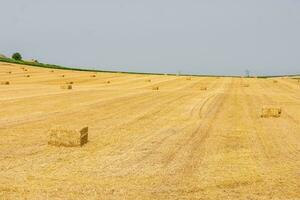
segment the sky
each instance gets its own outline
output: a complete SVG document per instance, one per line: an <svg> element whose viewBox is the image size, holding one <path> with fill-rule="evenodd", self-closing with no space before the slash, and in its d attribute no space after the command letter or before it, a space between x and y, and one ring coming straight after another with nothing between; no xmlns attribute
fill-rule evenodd
<svg viewBox="0 0 300 200"><path fill-rule="evenodd" d="M244 75L247 68L252 75L300 74L300 0L155 0L23 0L0 0L0 18L1 22L0 35L0 53L10 56L13 52L20 52L25 59L35 58L41 62L72 66L80 66L93 69L145 72L201 74L224 75Z"/></svg>

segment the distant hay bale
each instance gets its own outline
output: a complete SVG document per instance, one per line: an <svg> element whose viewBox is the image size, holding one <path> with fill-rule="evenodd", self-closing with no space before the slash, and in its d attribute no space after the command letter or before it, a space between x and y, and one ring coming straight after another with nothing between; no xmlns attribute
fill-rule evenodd
<svg viewBox="0 0 300 200"><path fill-rule="evenodd" d="M200 90L204 90L202 91L207 90L207 87L203 86L202 86L201 85Z"/></svg>
<svg viewBox="0 0 300 200"><path fill-rule="evenodd" d="M24 71L29 71L25 68L23 68Z"/></svg>
<svg viewBox="0 0 300 200"><path fill-rule="evenodd" d="M65 77L65 75L61 75L61 77Z"/></svg>
<svg viewBox="0 0 300 200"><path fill-rule="evenodd" d="M275 117L277 118L281 116L282 110L280 107L272 106L263 106L262 110L261 111L261 117L264 118Z"/></svg>
<svg viewBox="0 0 300 200"><path fill-rule="evenodd" d="M251 86L247 83L244 83L243 85L242 83L242 87L247 87Z"/></svg>
<svg viewBox="0 0 300 200"><path fill-rule="evenodd" d="M277 80L273 80L273 83L278 83L278 81Z"/></svg>
<svg viewBox="0 0 300 200"><path fill-rule="evenodd" d="M110 81L106 81L107 84L110 84L112 82Z"/></svg>
<svg viewBox="0 0 300 200"><path fill-rule="evenodd" d="M30 77L30 75L24 75L24 77Z"/></svg>
<svg viewBox="0 0 300 200"><path fill-rule="evenodd" d="M50 72L54 72L54 70L50 70Z"/></svg>
<svg viewBox="0 0 300 200"><path fill-rule="evenodd" d="M11 70L10 72L9 70L8 74L12 74Z"/></svg>
<svg viewBox="0 0 300 200"><path fill-rule="evenodd" d="M151 82L151 79L147 79L146 82Z"/></svg>
<svg viewBox="0 0 300 200"><path fill-rule="evenodd" d="M191 77L187 77L186 80L191 80Z"/></svg>
<svg viewBox="0 0 300 200"><path fill-rule="evenodd" d="M152 90L159 90L159 86L154 86L153 88L152 86Z"/></svg>
<svg viewBox="0 0 300 200"><path fill-rule="evenodd" d="M90 77L97 77L95 76L97 75L94 74L90 75Z"/></svg>
<svg viewBox="0 0 300 200"><path fill-rule="evenodd" d="M73 81L70 81L66 82L66 84L74 84L74 82Z"/></svg>
<svg viewBox="0 0 300 200"><path fill-rule="evenodd" d="M11 83L8 81L3 81L2 80L1 85L9 85Z"/></svg>
<svg viewBox="0 0 300 200"><path fill-rule="evenodd" d="M62 89L71 90L72 89L72 85L68 84L69 85L61 85L60 89L61 88Z"/></svg>
<svg viewBox="0 0 300 200"><path fill-rule="evenodd" d="M71 147L82 146L88 142L88 127L85 127L81 129L71 129L63 127L54 127L56 128L52 128L49 132L49 138L48 143L49 145L58 146Z"/></svg>

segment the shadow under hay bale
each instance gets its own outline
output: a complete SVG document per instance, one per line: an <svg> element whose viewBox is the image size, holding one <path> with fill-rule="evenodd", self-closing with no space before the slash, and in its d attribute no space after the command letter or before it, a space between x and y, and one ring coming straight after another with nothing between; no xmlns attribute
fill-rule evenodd
<svg viewBox="0 0 300 200"><path fill-rule="evenodd" d="M10 85L10 82L8 81L3 81L2 80L1 85Z"/></svg>
<svg viewBox="0 0 300 200"><path fill-rule="evenodd" d="M282 110L280 107L272 106L263 106L263 107L261 111L261 117L264 118L274 117L277 118L281 116Z"/></svg>
<svg viewBox="0 0 300 200"><path fill-rule="evenodd" d="M71 90L72 89L72 85L61 85L60 88L62 89Z"/></svg>
<svg viewBox="0 0 300 200"><path fill-rule="evenodd" d="M72 147L82 146L88 142L88 127L85 127L81 129L71 129L63 127L55 127L49 131L49 137L48 144L53 146L57 146Z"/></svg>
<svg viewBox="0 0 300 200"><path fill-rule="evenodd" d="M152 90L159 90L159 86L154 86L153 88L152 86Z"/></svg>

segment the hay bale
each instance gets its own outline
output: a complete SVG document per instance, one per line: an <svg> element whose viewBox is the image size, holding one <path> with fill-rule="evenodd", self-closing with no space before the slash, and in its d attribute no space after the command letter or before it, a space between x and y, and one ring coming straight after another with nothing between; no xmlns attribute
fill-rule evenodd
<svg viewBox="0 0 300 200"><path fill-rule="evenodd" d="M54 72L54 70L50 70L50 72Z"/></svg>
<svg viewBox="0 0 300 200"><path fill-rule="evenodd" d="M10 72L9 70L8 74L12 74L11 70Z"/></svg>
<svg viewBox="0 0 300 200"><path fill-rule="evenodd" d="M94 74L90 75L90 77L97 77L95 76L97 75Z"/></svg>
<svg viewBox="0 0 300 200"><path fill-rule="evenodd" d="M272 106L263 106L262 110L261 111L261 117L264 118L275 117L277 118L281 116L282 110L280 107Z"/></svg>
<svg viewBox="0 0 300 200"><path fill-rule="evenodd" d="M153 88L152 86L152 90L159 90L159 86L154 86Z"/></svg>
<svg viewBox="0 0 300 200"><path fill-rule="evenodd" d="M66 84L74 84L74 82L72 81L68 81L70 82L66 82Z"/></svg>
<svg viewBox="0 0 300 200"><path fill-rule="evenodd" d="M2 80L1 85L9 85L11 83L8 81L3 81Z"/></svg>
<svg viewBox="0 0 300 200"><path fill-rule="evenodd" d="M62 127L54 127L56 128L52 128L49 132L49 138L48 143L49 145L58 146L71 147L82 146L88 142L88 127L85 127L81 129L73 129Z"/></svg>
<svg viewBox="0 0 300 200"><path fill-rule="evenodd" d="M24 77L30 77L30 75L24 75Z"/></svg>
<svg viewBox="0 0 300 200"><path fill-rule="evenodd" d="M23 68L24 71L29 71L25 68Z"/></svg>
<svg viewBox="0 0 300 200"><path fill-rule="evenodd" d="M112 82L110 81L106 81L107 84L110 84Z"/></svg>
<svg viewBox="0 0 300 200"><path fill-rule="evenodd" d="M72 85L68 84L70 85L61 85L61 89L71 90L72 89Z"/></svg>
<svg viewBox="0 0 300 200"><path fill-rule="evenodd" d="M204 90L202 91L207 90L207 87L203 86L202 86L201 85L200 90Z"/></svg>
<svg viewBox="0 0 300 200"><path fill-rule="evenodd" d="M247 83L242 84L243 87L247 87L251 86Z"/></svg>
<svg viewBox="0 0 300 200"><path fill-rule="evenodd" d="M147 79L146 82L151 82L151 79Z"/></svg>
<svg viewBox="0 0 300 200"><path fill-rule="evenodd" d="M273 83L278 83L278 81L277 80L273 80Z"/></svg>
<svg viewBox="0 0 300 200"><path fill-rule="evenodd" d="M65 75L61 75L61 77L65 77Z"/></svg>
<svg viewBox="0 0 300 200"><path fill-rule="evenodd" d="M187 77L186 80L191 80L191 77Z"/></svg>

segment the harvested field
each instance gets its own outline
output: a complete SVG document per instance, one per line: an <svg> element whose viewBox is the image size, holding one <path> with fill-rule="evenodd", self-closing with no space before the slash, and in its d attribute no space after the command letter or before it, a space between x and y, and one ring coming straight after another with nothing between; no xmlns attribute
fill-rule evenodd
<svg viewBox="0 0 300 200"><path fill-rule="evenodd" d="M236 78L194 77L188 81L182 76L147 75L118 73L97 73L96 77L90 78L91 72L70 71L57 69L51 73L50 69L26 66L29 72L24 72L21 65L0 63L0 79L4 81L8 80L13 83L7 87L0 84L0 199L173 199L203 199L207 200L224 199L256 199L293 200L300 199L300 88L297 80L289 78L279 79L278 84L274 84L272 79L250 79ZM280 117L261 118L263 105L275 105L283 109ZM88 126L88 142L81 146L80 129ZM61 85L72 81L76 82L76 89L67 91L60 89ZM245 81L252 87L240 87ZM65 141L77 141L71 145L65 145ZM198 90L204 86L210 89L206 91ZM160 87L160 91L151 91L156 86ZM31 78L23 77L30 72ZM63 80L61 74L66 75Z"/></svg>

